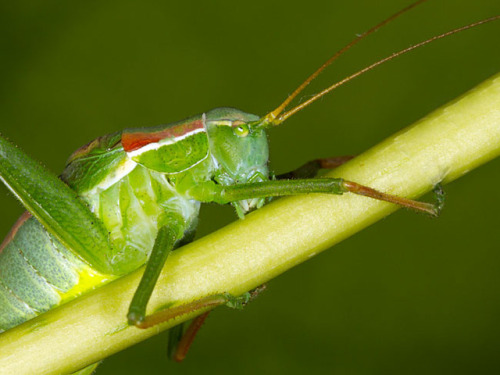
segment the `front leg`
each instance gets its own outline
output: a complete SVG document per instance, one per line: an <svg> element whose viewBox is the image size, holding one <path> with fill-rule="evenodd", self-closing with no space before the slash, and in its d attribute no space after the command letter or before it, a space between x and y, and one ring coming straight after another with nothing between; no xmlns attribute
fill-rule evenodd
<svg viewBox="0 0 500 375"><path fill-rule="evenodd" d="M375 199L389 202L420 212L426 213L432 216L437 216L441 208L441 200L439 199L437 205L408 199L384 193L358 183L337 178L315 178L313 179L281 180L273 181L267 181L227 186L223 186L211 181L199 185L190 191L194 198L202 201L222 204L254 198L288 196L293 195L317 193L321 193L341 195L348 192L369 197Z"/></svg>

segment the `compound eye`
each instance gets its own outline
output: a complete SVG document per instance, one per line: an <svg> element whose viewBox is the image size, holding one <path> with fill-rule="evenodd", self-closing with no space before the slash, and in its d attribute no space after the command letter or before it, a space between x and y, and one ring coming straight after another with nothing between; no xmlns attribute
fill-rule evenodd
<svg viewBox="0 0 500 375"><path fill-rule="evenodd" d="M244 124L240 124L240 125L234 127L233 130L234 134L239 137L247 137L250 131L248 125Z"/></svg>

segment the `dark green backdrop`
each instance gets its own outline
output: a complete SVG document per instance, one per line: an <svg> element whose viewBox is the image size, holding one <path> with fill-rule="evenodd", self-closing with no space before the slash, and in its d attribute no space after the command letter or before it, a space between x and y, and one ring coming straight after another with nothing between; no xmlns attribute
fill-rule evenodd
<svg viewBox="0 0 500 375"><path fill-rule="evenodd" d="M58 174L70 152L100 135L127 127L166 123L219 106L232 106L261 115L278 104L297 84L345 42L409 2L400 0L255 1L120 1L21 1L0 4L0 131ZM288 373L381 374L457 374L498 373L500 369L500 236L498 226L500 199L498 192L500 160L494 161L445 188L449 198L441 219L433 220L407 212L397 213L271 282L268 291L242 313L221 309L211 316L183 365L166 362L164 334L108 359L98 374ZM329 96L270 134L272 168L281 173L315 157L359 153L497 72L500 66L500 21L440 42L379 68ZM364 42L322 76L315 89L404 46L457 26L500 13L499 0L431 0ZM200 236L236 219L230 208L210 206L202 211ZM23 208L0 186L1 217L0 233L3 237Z"/></svg>

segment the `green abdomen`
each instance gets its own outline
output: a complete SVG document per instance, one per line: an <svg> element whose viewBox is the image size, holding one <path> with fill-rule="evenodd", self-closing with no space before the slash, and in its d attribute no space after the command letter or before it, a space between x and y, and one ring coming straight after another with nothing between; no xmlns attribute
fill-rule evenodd
<svg viewBox="0 0 500 375"><path fill-rule="evenodd" d="M5 246L0 255L0 330L7 330L60 304L64 300L64 295L72 290L79 281L79 274L86 266L82 263L58 242L53 236L49 235L37 220L31 217L22 223L13 237Z"/></svg>
<svg viewBox="0 0 500 375"><path fill-rule="evenodd" d="M145 263L153 246L158 228L158 222L165 213L175 212L184 218L186 227L189 231L195 228L200 203L185 198L178 194L165 175L151 171L138 165L110 186L97 187L81 195L92 211L103 223L109 232L114 252L109 262L114 265L115 275L104 275L100 274L81 261L47 232L37 220L32 217L21 223L0 254L0 330L7 330L57 306L103 283L136 269Z"/></svg>

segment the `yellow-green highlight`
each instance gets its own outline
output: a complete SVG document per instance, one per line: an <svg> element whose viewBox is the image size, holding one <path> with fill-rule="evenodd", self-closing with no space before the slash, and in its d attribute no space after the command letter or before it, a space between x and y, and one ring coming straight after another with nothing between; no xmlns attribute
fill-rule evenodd
<svg viewBox="0 0 500 375"><path fill-rule="evenodd" d="M357 196L333 196L317 194L281 199L248 216L245 220L236 222L173 253L168 261L152 299L151 311L162 305L185 302L208 295L223 292L240 294L267 281L396 210L393 205ZM500 75L497 75L414 125L396 134L335 171L331 176L341 176L388 192L410 197L416 197L428 191L438 182L447 183L500 154ZM5 333L0 336L0 366L3 374L61 374L70 373L170 327L181 320L169 322L160 327L144 330L125 326L127 309L142 271L142 270L111 283L66 305Z"/></svg>

